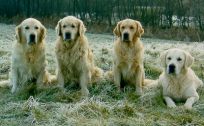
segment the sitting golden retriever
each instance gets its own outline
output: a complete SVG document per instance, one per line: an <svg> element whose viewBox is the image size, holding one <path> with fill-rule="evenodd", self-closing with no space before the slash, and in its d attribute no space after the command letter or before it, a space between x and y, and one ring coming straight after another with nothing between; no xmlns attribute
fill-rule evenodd
<svg viewBox="0 0 204 126"><path fill-rule="evenodd" d="M198 78L190 67L193 63L194 59L188 52L178 49L174 48L176 49L170 49L166 51L164 51L161 55L161 61L162 65L164 68L164 72L160 75L159 79L159 83L162 85L163 89L163 96L166 103L168 107L176 107L175 101L187 100L186 101L184 105L187 109L191 109L193 104L199 99L199 96L197 92L197 88L203 85L203 82Z"/></svg>
<svg viewBox="0 0 204 126"><path fill-rule="evenodd" d="M127 83L136 87L136 94L141 95L143 91L143 86L145 85L144 80L145 76L144 71L143 58L144 52L144 48L142 43L140 40L141 35L144 33L144 29L142 27L141 23L138 21L130 19L126 19L119 22L118 23L113 32L118 37L116 41L114 43L114 48L113 65L114 63L113 70L114 82L116 86L117 86L119 90L121 86Z"/></svg>
<svg viewBox="0 0 204 126"><path fill-rule="evenodd" d="M10 83L12 86L12 93L16 92L20 87L25 86L26 83L30 81L35 81L39 87L43 83L49 83L49 75L47 71L46 70L45 49L45 43L44 39L46 35L46 30L44 26L37 20L32 18L27 18L29 19L24 20L21 24L16 27L16 37L17 41L14 45L13 51L12 54L11 68L10 77Z"/></svg>
<svg viewBox="0 0 204 126"><path fill-rule="evenodd" d="M95 66L94 63L93 54L86 37L84 34L85 34L86 29L82 21L72 16L68 16L66 17L65 17L59 21L56 28L58 36L56 44L56 52L58 67L57 74L57 78L58 84L64 87L64 84L70 83L72 82L80 84L81 90L83 96L88 96L89 92L88 87L87 89L88 84L97 81L102 75L102 70Z"/></svg>

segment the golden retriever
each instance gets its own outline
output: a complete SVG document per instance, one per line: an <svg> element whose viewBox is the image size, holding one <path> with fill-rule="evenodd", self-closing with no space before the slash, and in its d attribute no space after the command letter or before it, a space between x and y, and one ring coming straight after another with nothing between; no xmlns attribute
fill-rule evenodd
<svg viewBox="0 0 204 126"><path fill-rule="evenodd" d="M127 83L136 87L136 94L141 95L143 91L144 81L145 76L144 71L143 58L144 52L144 48L142 43L140 40L141 36L144 32L144 30L140 22L135 20L130 19L126 19L119 22L118 23L113 32L117 37L118 37L114 43L113 65L113 69L114 83L118 88L119 90L122 85L122 84Z"/></svg>
<svg viewBox="0 0 204 126"><path fill-rule="evenodd" d="M58 35L56 43L56 54L58 67L57 74L57 78L58 84L62 87L64 87L64 84L70 83L72 82L80 84L81 90L81 92L83 96L87 96L89 95L88 84L97 81L102 75L102 70L94 65L94 59L93 54L86 37L84 34L85 34L86 29L82 21L72 16L69 16L65 17L59 21L56 27L57 35Z"/></svg>
<svg viewBox="0 0 204 126"><path fill-rule="evenodd" d="M170 49L166 51L164 51L161 55L161 62L164 69L164 72L160 75L159 79L159 83L162 85L163 89L163 97L168 107L172 107L170 108L176 107L176 105L174 101L179 101L184 100L186 101L184 105L185 108L190 109L191 109L193 104L197 101L199 100L199 96L197 92L197 88L203 85L203 82L196 76L194 72L190 67L193 63L194 62L194 58L187 52L186 51L174 48L175 49Z"/></svg>
<svg viewBox="0 0 204 126"><path fill-rule="evenodd" d="M44 39L46 35L46 30L44 26L37 20L33 18L29 18L25 20L22 23L16 27L16 37L17 41L14 45L13 51L12 54L11 68L10 77L10 84L12 85L12 89L11 92L13 93L19 90L20 87L25 86L26 82L32 81L36 82L38 86L42 85L42 83L48 83L50 82L49 78L49 74L46 70L45 49L45 43Z"/></svg>

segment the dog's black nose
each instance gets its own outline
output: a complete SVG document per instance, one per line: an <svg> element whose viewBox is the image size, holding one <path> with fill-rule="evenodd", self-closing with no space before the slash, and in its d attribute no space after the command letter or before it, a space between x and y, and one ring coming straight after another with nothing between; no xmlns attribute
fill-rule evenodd
<svg viewBox="0 0 204 126"><path fill-rule="evenodd" d="M36 36L33 34L31 34L30 37L30 42L28 43L33 43L31 44L35 43Z"/></svg>
<svg viewBox="0 0 204 126"><path fill-rule="evenodd" d="M124 41L129 41L129 34L128 33L124 33L123 35Z"/></svg>
<svg viewBox="0 0 204 126"><path fill-rule="evenodd" d="M72 33L68 32L66 33L65 34L65 40L70 40L71 38L71 34Z"/></svg>
<svg viewBox="0 0 204 126"><path fill-rule="evenodd" d="M174 64L170 64L169 67L169 75L171 73L175 73L175 65Z"/></svg>

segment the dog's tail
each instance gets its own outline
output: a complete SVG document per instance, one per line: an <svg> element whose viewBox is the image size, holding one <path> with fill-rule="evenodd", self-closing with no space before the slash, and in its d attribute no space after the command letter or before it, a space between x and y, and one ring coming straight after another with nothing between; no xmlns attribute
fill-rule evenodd
<svg viewBox="0 0 204 126"><path fill-rule="evenodd" d="M144 79L144 85L142 85L146 88L153 88L158 86L159 84L158 80Z"/></svg>
<svg viewBox="0 0 204 126"><path fill-rule="evenodd" d="M113 71L109 70L111 71L106 71L104 74L104 79L110 82L114 82Z"/></svg>
<svg viewBox="0 0 204 126"><path fill-rule="evenodd" d="M11 87L10 82L9 80L3 80L1 81L0 82L0 88L9 87Z"/></svg>
<svg viewBox="0 0 204 126"><path fill-rule="evenodd" d="M57 84L57 79L56 75L54 75L50 74L47 70L43 81L45 82L42 82L46 85L53 85Z"/></svg>
<svg viewBox="0 0 204 126"><path fill-rule="evenodd" d="M92 73L91 79L91 83L95 83L102 80L104 72L103 71L103 70L97 67L96 67L93 69L91 75Z"/></svg>

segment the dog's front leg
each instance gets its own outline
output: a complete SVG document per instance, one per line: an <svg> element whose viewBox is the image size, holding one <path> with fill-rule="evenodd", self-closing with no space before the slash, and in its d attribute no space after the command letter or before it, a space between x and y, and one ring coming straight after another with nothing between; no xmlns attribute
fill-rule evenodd
<svg viewBox="0 0 204 126"><path fill-rule="evenodd" d="M89 91L87 87L87 86L91 78L91 73L89 72L85 72L83 71L80 76L80 84L82 96L88 97L89 93Z"/></svg>
<svg viewBox="0 0 204 126"><path fill-rule="evenodd" d="M142 95L143 91L142 89L143 83L142 85L143 81L144 77L143 78L144 73L142 72L144 72L142 67L140 66L138 66L138 69L136 71L136 94L138 95Z"/></svg>
<svg viewBox="0 0 204 126"><path fill-rule="evenodd" d="M188 88L184 93L184 97L185 95L187 99L184 105L185 108L187 109L191 109L193 104L197 101L199 100L199 96L195 88L196 87L191 86L189 87ZM194 84L193 84L191 85L196 85Z"/></svg>
<svg viewBox="0 0 204 126"><path fill-rule="evenodd" d="M17 85L18 77L17 68L12 68L10 78L11 76L10 84L11 82L12 87L11 92L14 93L17 89Z"/></svg>
<svg viewBox="0 0 204 126"><path fill-rule="evenodd" d="M192 105L197 101L199 100L199 96L197 95L198 96L189 97L186 101L184 105L185 108L188 109L192 109Z"/></svg>
<svg viewBox="0 0 204 126"><path fill-rule="evenodd" d="M60 88L64 88L64 77L60 69L58 69L57 72L57 82Z"/></svg>
<svg viewBox="0 0 204 126"><path fill-rule="evenodd" d="M117 65L114 65L113 73L114 75L113 74L114 78L114 84L117 86L118 90L119 92L120 90L121 84L120 86L121 80L121 73Z"/></svg>
<svg viewBox="0 0 204 126"><path fill-rule="evenodd" d="M168 107L173 108L177 107L176 106L175 102L169 97L168 96L164 96L164 99Z"/></svg>
<svg viewBox="0 0 204 126"><path fill-rule="evenodd" d="M37 85L38 88L43 86L43 80L45 75L45 71L46 70L42 69L39 74L37 78L37 83L36 81Z"/></svg>

